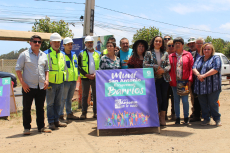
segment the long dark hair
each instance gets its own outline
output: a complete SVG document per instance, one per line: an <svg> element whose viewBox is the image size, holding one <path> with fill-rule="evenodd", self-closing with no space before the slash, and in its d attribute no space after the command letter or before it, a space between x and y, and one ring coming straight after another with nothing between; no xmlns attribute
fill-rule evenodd
<svg viewBox="0 0 230 153"><path fill-rule="evenodd" d="M133 48L133 55L132 55L135 59L139 59L139 56L137 52L138 45L141 44L145 47L145 45L141 42L140 42L135 46L137 47ZM142 54L144 58L145 54L145 53L148 48L145 48L145 50Z"/></svg>
<svg viewBox="0 0 230 153"><path fill-rule="evenodd" d="M160 36L155 36L150 42L150 51L154 49L154 42L157 37L160 37L162 40L162 45L160 49L161 52L164 52L164 39Z"/></svg>

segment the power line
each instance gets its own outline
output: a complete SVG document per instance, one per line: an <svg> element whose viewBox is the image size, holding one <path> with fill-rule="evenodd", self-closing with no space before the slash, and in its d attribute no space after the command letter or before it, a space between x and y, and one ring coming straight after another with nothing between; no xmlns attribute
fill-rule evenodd
<svg viewBox="0 0 230 153"><path fill-rule="evenodd" d="M58 1L44 0L34 0L36 1L40 1L53 2L63 3L67 3L80 4L86 4L84 3L70 2Z"/></svg>

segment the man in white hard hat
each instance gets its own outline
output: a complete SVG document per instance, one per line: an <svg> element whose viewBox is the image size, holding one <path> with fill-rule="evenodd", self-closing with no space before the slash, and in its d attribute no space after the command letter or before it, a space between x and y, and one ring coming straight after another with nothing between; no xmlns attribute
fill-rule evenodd
<svg viewBox="0 0 230 153"><path fill-rule="evenodd" d="M65 127L68 125L67 124L59 122L59 113L61 105L61 101L64 88L65 73L64 71L65 67L65 63L64 59L65 55L60 52L59 47L60 49L61 36L57 33L53 33L50 37L50 43L51 47L47 50L43 52L47 54L49 71L49 86L47 90L46 91L47 113L48 123L49 123L49 127L51 130L55 130L57 126L58 127Z"/></svg>
<svg viewBox="0 0 230 153"><path fill-rule="evenodd" d="M87 102L90 86L91 84L93 95L93 114L94 112L93 118L97 118L96 105L96 93L95 80L95 76L96 70L100 69L99 68L100 56L100 52L95 50L94 51L93 44L94 40L93 39L91 36L87 36L84 41L85 43L86 49L82 50L79 54L78 59L78 69L80 73L82 84L83 93L82 104L82 114L80 117L80 119L86 119L87 117L87 110L88 106Z"/></svg>
<svg viewBox="0 0 230 153"><path fill-rule="evenodd" d="M66 72L66 79L64 82L64 89L62 98L61 107L59 114L59 117L60 121L64 121L65 123L63 109L64 109L64 105L65 105L67 117L67 120L77 120L80 118L75 116L74 117L72 110L71 111L72 100L76 86L76 82L78 78L78 66L77 57L74 51L72 51L73 44L73 40L70 38L68 37L63 40L64 50L60 52L62 52L65 56L66 66L65 74Z"/></svg>

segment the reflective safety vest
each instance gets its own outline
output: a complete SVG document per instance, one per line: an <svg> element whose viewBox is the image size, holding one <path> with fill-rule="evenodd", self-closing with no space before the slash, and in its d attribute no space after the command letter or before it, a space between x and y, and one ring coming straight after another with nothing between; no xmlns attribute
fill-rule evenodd
<svg viewBox="0 0 230 153"><path fill-rule="evenodd" d="M56 51L53 50L51 46L48 50L47 50L43 52L47 54L48 61L49 73L49 82L51 83L60 84L64 82L65 78L65 73L64 71L65 67L64 54L60 52L61 53L56 54Z"/></svg>
<svg viewBox="0 0 230 153"><path fill-rule="evenodd" d="M78 61L83 63L80 64L82 64L82 68L88 75L89 73L88 60L89 62L88 54L86 50L82 50L80 53L82 57L82 61ZM100 56L100 52L99 52L95 50L93 54L94 61L95 65L95 70L99 70ZM81 78L88 78L86 77L82 74L80 73Z"/></svg>
<svg viewBox="0 0 230 153"><path fill-rule="evenodd" d="M104 55L108 54L108 50L106 49L103 50L103 55Z"/></svg>
<svg viewBox="0 0 230 153"><path fill-rule="evenodd" d="M65 52L62 51L62 52L65 56L66 66L65 70L66 76L66 80L64 81L77 81L78 77L78 66L77 57L74 51L71 51L72 62L70 58L69 60L69 56L67 56Z"/></svg>

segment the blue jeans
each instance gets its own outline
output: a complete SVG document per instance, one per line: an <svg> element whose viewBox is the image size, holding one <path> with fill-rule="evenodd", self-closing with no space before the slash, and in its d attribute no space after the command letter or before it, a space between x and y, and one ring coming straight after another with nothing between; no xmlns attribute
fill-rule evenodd
<svg viewBox="0 0 230 153"><path fill-rule="evenodd" d="M198 95L199 102L201 107L202 112L202 116L204 119L205 120L210 121L210 112L212 116L214 121L220 120L221 113L220 115L219 111L219 107L217 102L219 98L219 95L221 91L219 90L217 91L216 91L210 94Z"/></svg>
<svg viewBox="0 0 230 153"><path fill-rule="evenodd" d="M173 94L174 98L174 106L176 117L176 118L180 118L180 98L182 99L183 107L184 114L184 118L188 118L189 114L189 108L188 95L184 96L181 96L177 94L177 87L173 87L172 85Z"/></svg>
<svg viewBox="0 0 230 153"><path fill-rule="evenodd" d="M49 83L49 86L53 88L49 89L47 89L46 92L47 111L48 124L49 123L58 122L59 120L59 114L61 105L61 101L64 87L64 83L58 84Z"/></svg>
<svg viewBox="0 0 230 153"><path fill-rule="evenodd" d="M72 113L71 107L72 103L72 100L76 86L76 81L71 81L69 82L65 81L64 84L64 89L62 98L60 112L59 111L59 116L64 115L63 111L64 107L65 104L65 106L67 115L71 113Z"/></svg>

